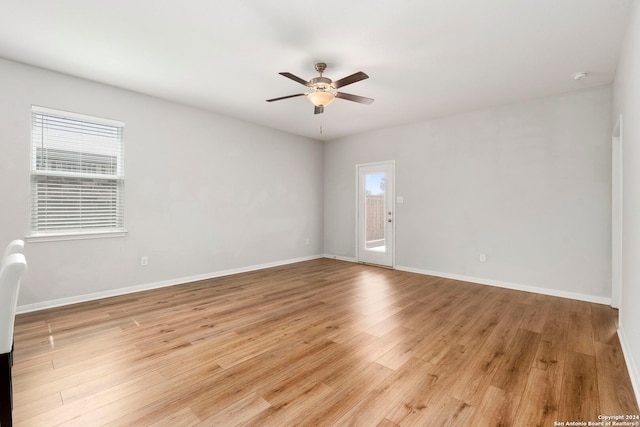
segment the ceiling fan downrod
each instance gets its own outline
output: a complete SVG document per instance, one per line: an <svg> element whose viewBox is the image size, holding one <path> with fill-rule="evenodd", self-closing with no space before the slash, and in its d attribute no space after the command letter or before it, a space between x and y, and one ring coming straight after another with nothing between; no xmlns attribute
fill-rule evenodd
<svg viewBox="0 0 640 427"><path fill-rule="evenodd" d="M327 66L326 63L316 63L315 68L321 76L312 78L309 83L310 87L315 90L328 90L331 86L332 80L328 78L322 76L323 72L325 71Z"/></svg>

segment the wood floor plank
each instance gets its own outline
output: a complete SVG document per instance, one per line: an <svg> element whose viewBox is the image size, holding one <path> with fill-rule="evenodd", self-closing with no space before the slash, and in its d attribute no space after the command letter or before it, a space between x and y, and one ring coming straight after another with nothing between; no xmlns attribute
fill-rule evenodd
<svg viewBox="0 0 640 427"><path fill-rule="evenodd" d="M507 311L509 302L505 300L501 300L494 298L493 300L489 300L486 302L488 306L485 310L481 311L477 317L476 315L476 320L471 327L460 339L460 343L470 348L479 347L488 337L498 325L500 321L504 316Z"/></svg>
<svg viewBox="0 0 640 427"><path fill-rule="evenodd" d="M639 413L616 333L618 312L602 305L333 260L319 259L19 315L15 325L14 382L14 426L247 425L375 425L387 426L430 425L534 425L555 420L594 420L598 413Z"/></svg>
<svg viewBox="0 0 640 427"><path fill-rule="evenodd" d="M523 318L525 305L518 302L513 302L510 300L506 300L508 304L506 305L504 314L500 319L498 323L492 331L491 335L496 337L499 340L508 343L512 341L518 331Z"/></svg>
<svg viewBox="0 0 640 427"><path fill-rule="evenodd" d="M299 414L298 417L290 419L290 425L303 425L316 426L333 425L343 416L367 396L391 375L395 372L387 368L374 362L366 365L360 370L356 370L351 374L341 371L331 379L330 385L333 392L322 404L308 410L307 414Z"/></svg>
<svg viewBox="0 0 640 427"><path fill-rule="evenodd" d="M567 420L582 421L586 422L591 421L597 421L597 416L602 413L600 409L600 401L598 393L597 378L597 370L595 357L579 352L573 351L569 351L567 362L563 375L563 382L559 407L559 418Z"/></svg>
<svg viewBox="0 0 640 427"><path fill-rule="evenodd" d="M591 315L593 335L593 339L595 343L612 344L617 340L617 324L618 310L599 304L591 304Z"/></svg>
<svg viewBox="0 0 640 427"><path fill-rule="evenodd" d="M591 315L591 312L592 304L588 302L571 299L568 300L569 306L569 310L570 312L574 312L583 313L589 316Z"/></svg>
<svg viewBox="0 0 640 427"><path fill-rule="evenodd" d="M438 332L437 337L427 341L416 350L416 356L435 365L439 365L443 358L448 354L450 350L458 346L465 347L457 342L472 328L474 321L474 317L467 315L461 315L451 319L451 321L446 323Z"/></svg>
<svg viewBox="0 0 640 427"><path fill-rule="evenodd" d="M407 330L407 335L396 345L383 354L380 358L376 359L376 362L391 369L396 370L401 367L414 356L419 349L429 338L429 336L420 331Z"/></svg>
<svg viewBox="0 0 640 427"><path fill-rule="evenodd" d="M475 348L472 355L466 365L465 369L461 369L457 377L457 381L449 390L450 395L473 406L477 407L483 399L488 390L491 386L494 376L498 369L503 363L508 353L508 346L510 343L506 342L503 337L496 335L491 335L479 348Z"/></svg>
<svg viewBox="0 0 640 427"><path fill-rule="evenodd" d="M475 408L444 393L442 393L436 401L419 413L420 416L402 425L411 426L424 426L428 425L439 426L457 426L464 427L475 424L473 420Z"/></svg>
<svg viewBox="0 0 640 427"><path fill-rule="evenodd" d="M611 345L595 342L597 375L600 409L601 413L612 414L617 413L612 411L621 411L626 414L634 414L637 409L635 403L634 392L628 375L625 375L626 364L619 345L616 345L617 338Z"/></svg>
<svg viewBox="0 0 640 427"><path fill-rule="evenodd" d="M259 414L271 407L270 403L265 400L255 392L253 392L208 418L202 421L202 425L207 426L213 426L220 425L233 426L240 425L247 422Z"/></svg>
<svg viewBox="0 0 640 427"><path fill-rule="evenodd" d="M144 424L150 424L183 409L184 405L171 407L167 402L172 400L175 396L192 392L198 394L205 390L207 385L202 384L205 379L214 377L221 368L217 366L202 365L169 378L153 374L149 374L123 382L104 391L100 391L85 398L65 404L58 410L53 410L29 419L26 425L55 425L59 424L68 426L107 425L136 425L128 419L138 420L137 412L149 407L154 407L155 418L148 418Z"/></svg>
<svg viewBox="0 0 640 427"><path fill-rule="evenodd" d="M560 419L559 414L560 398L562 379L561 375L556 374L553 370L545 370L536 368L532 368L521 400L515 425L549 426ZM584 421L582 420L573 420L576 421Z"/></svg>
<svg viewBox="0 0 640 427"><path fill-rule="evenodd" d="M398 425L392 422L385 418L386 419L381 420L380 423L377 424L376 427L399 427Z"/></svg>
<svg viewBox="0 0 640 427"><path fill-rule="evenodd" d="M160 420L149 425L149 427L185 427L197 425L201 425L199 418L187 407L172 414Z"/></svg>
<svg viewBox="0 0 640 427"><path fill-rule="evenodd" d="M246 422L247 425L260 426L269 426L278 427L288 425L292 419L306 416L310 410L328 398L334 391L334 390L323 383L307 383L302 387L298 387L295 394L290 394L288 399L279 399L278 401L270 402L270 406L256 416ZM229 425L226 422L221 425Z"/></svg>
<svg viewBox="0 0 640 427"><path fill-rule="evenodd" d="M14 402L20 402L20 409L14 411L14 423L19 424L25 421L24 417L27 416L31 417L37 415L63 407L63 401L59 392L54 392L54 393L29 400L23 399L18 399L14 397Z"/></svg>
<svg viewBox="0 0 640 427"><path fill-rule="evenodd" d="M549 305L543 304L534 304L532 303L526 307L525 311L520 328L528 330L533 332L542 333L549 309L550 309Z"/></svg>
<svg viewBox="0 0 640 427"><path fill-rule="evenodd" d="M429 406L434 401L442 394L444 389L439 381L438 369L434 366L428 364L423 367L424 371L422 375L423 379L419 385L410 394L406 396L398 403L392 409L386 416L386 418L398 425L405 425L418 422L424 419L423 413Z"/></svg>
<svg viewBox="0 0 640 427"><path fill-rule="evenodd" d="M121 383L138 378L143 378L151 375L159 381L187 372L198 366L209 365L211 356L217 353L217 345L213 342L207 342L194 348L185 347L158 358L144 359L137 357L130 360L118 360L112 364L106 364L101 368L96 368L88 372L84 370L72 375L73 379L61 392L63 400L66 404L79 400L90 398L94 395L117 386Z"/></svg>
<svg viewBox="0 0 640 427"><path fill-rule="evenodd" d="M473 414L473 424L480 426L508 426L519 425L514 423L516 413L519 408L520 402L524 399L498 388L493 386L489 386L481 402ZM528 422L520 425L533 425L528 419Z"/></svg>
<svg viewBox="0 0 640 427"><path fill-rule="evenodd" d="M395 304L377 312L370 316L369 316L367 324L363 325L365 329L366 333L379 337L389 332L396 327L399 326L396 315L410 304L402 305L397 305Z"/></svg>
<svg viewBox="0 0 640 427"><path fill-rule="evenodd" d="M563 369L567 352L567 339L569 319L569 300L547 297L549 300L549 311L543 327L540 344L535 358L533 366L539 369L550 370L557 374L562 374Z"/></svg>
<svg viewBox="0 0 640 427"><path fill-rule="evenodd" d="M116 354L110 353L103 357L99 358L102 364L96 364L94 359L90 359L89 363L79 362L75 365L68 365L61 368L38 372L28 375L16 376L14 392L18 402L22 401L21 397L25 396L25 402L55 393L62 393L69 389L76 387L82 387L89 383L102 379L107 382L118 382L125 370L118 364L126 359L118 356L126 354L131 358L132 350L125 347Z"/></svg>
<svg viewBox="0 0 640 427"><path fill-rule="evenodd" d="M569 313L569 320L567 336L567 347L575 351L592 356L595 354L593 342L594 339L590 305L588 303L585 307L589 307L588 311L573 311Z"/></svg>
<svg viewBox="0 0 640 427"><path fill-rule="evenodd" d="M509 345L511 349L503 360L501 365L497 370L492 381L492 385L515 395L521 396L530 373L530 369L536 353L540 339L540 334L519 328L513 340Z"/></svg>
<svg viewBox="0 0 640 427"><path fill-rule="evenodd" d="M348 412L338 420L336 424L341 425L375 425L382 421L392 409L407 399L412 399L416 389L419 389L425 377L433 378L432 374L433 370L423 364L421 360L413 358L409 361L400 369L390 376L362 399Z"/></svg>

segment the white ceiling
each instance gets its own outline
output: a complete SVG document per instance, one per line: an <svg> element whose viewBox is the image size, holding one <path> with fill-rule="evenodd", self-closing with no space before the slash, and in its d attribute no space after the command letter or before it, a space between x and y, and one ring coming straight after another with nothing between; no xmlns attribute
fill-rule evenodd
<svg viewBox="0 0 640 427"><path fill-rule="evenodd" d="M321 140L329 140L369 130L418 121L469 110L608 84L613 79L631 0L304 0L0 0L0 56L5 58L195 106L229 116ZM266 99L303 92L306 88L276 73L286 71L308 80L317 75L313 65L320 61L329 64L325 76L335 80L361 70L371 77L339 90L376 99L371 106L337 99L320 115L313 115L313 106L303 96L267 104ZM589 73L588 79L576 82L570 75L583 70Z"/></svg>

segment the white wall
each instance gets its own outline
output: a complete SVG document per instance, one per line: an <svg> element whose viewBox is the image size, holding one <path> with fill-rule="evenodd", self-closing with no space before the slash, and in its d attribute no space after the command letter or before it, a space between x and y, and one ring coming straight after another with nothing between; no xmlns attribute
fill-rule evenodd
<svg viewBox="0 0 640 427"><path fill-rule="evenodd" d="M381 130L330 142L325 144L325 253L347 258L355 258L355 164L387 160L396 160L396 195L404 197L404 204L396 205L396 266L426 271L548 290L552 293L605 302L611 297L610 227L611 213L610 86L559 96L481 110L416 124ZM479 253L487 254L487 263L479 263Z"/></svg>
<svg viewBox="0 0 640 427"><path fill-rule="evenodd" d="M29 226L29 157L31 104L125 121L125 163L126 185L125 225L129 233L124 238L28 243L26 248L29 270L22 283L19 306L41 306L55 300L76 298L83 295L116 291L121 288L155 283L322 254L323 154L322 143L150 97L0 59L0 190L2 205L0 212L0 245L25 236ZM149 266L140 267L141 255L149 256Z"/></svg>
<svg viewBox="0 0 640 427"><path fill-rule="evenodd" d="M614 86L613 118L617 121L622 114L623 176L623 194L622 285L620 315L620 335L627 362L636 393L636 397L640 402L640 317L639 313L640 301L640 221L638 214L640 210L640 6L635 1L624 41Z"/></svg>

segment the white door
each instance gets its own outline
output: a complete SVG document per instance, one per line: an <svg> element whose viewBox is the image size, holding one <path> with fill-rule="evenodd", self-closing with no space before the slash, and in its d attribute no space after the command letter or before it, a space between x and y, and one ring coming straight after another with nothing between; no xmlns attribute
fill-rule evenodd
<svg viewBox="0 0 640 427"><path fill-rule="evenodd" d="M371 164L357 165L357 174L358 187L357 196L358 209L357 232L357 258L358 262L374 264L390 267L394 266L394 186L394 162L389 162Z"/></svg>

